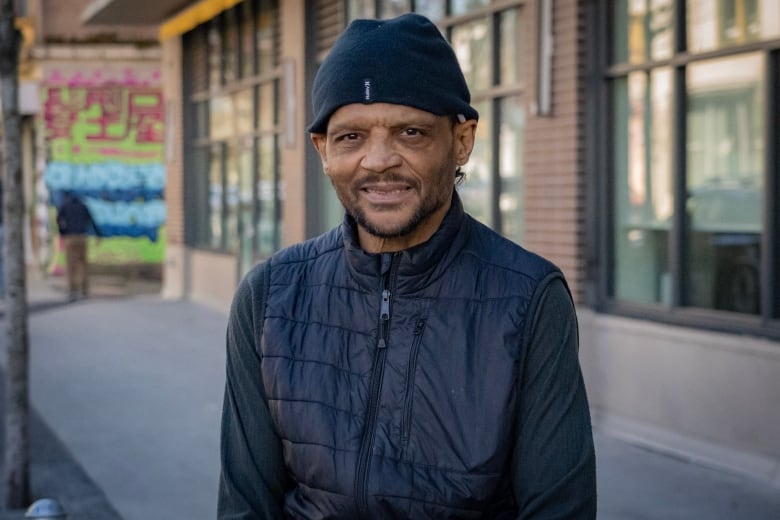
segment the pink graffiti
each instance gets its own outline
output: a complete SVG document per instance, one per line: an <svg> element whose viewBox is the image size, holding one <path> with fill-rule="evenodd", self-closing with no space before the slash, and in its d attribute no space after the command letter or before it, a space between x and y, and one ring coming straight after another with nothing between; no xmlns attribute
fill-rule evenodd
<svg viewBox="0 0 780 520"><path fill-rule="evenodd" d="M159 89L147 87L112 86L70 88L50 87L44 107L44 115L50 139L67 138L72 136L74 125L80 122L85 124L85 138L90 141L124 141L134 130L136 143L163 143L164 107ZM87 117L88 113L98 112L96 116ZM154 103L146 104L151 99Z"/></svg>
<svg viewBox="0 0 780 520"><path fill-rule="evenodd" d="M46 70L45 83L51 87L71 87L118 86L130 87L134 86L159 87L161 78L161 72L159 68L147 66L135 69L129 67L121 68L109 68L105 69L97 68L90 70L63 70L58 68Z"/></svg>

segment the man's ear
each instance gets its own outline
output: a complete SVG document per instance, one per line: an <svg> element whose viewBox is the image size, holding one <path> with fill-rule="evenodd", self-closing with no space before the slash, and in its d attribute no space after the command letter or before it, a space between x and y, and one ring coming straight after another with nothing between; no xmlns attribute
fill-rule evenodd
<svg viewBox="0 0 780 520"><path fill-rule="evenodd" d="M455 157L457 165L463 165L467 163L474 146L475 140L475 134L477 126L477 120L472 119L463 122L459 122L455 125L454 132L454 137L455 141L454 146Z"/></svg>
<svg viewBox="0 0 780 520"><path fill-rule="evenodd" d="M323 169L326 174L328 173L327 160L327 138L326 134L312 133L310 135L312 142L320 157L322 163Z"/></svg>

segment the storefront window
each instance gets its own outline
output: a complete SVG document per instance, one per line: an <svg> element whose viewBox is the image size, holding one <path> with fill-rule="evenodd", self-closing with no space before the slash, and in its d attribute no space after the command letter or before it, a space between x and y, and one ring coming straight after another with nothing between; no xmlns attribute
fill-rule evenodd
<svg viewBox="0 0 780 520"><path fill-rule="evenodd" d="M688 45L691 51L696 52L707 51L750 42L780 37L780 3L776 0L687 0L687 25Z"/></svg>
<svg viewBox="0 0 780 520"><path fill-rule="evenodd" d="M686 208L690 221L687 239L691 245L687 268L689 282L688 305L719 309L755 314L760 311L760 251L763 211L764 145L762 128L765 105L763 90L763 58L754 54L692 64L687 71L688 103L688 171L686 186L687 199Z"/></svg>
<svg viewBox="0 0 780 520"><path fill-rule="evenodd" d="M670 58L674 50L673 27L675 0L654 0L650 1L640 0L616 0L614 11L614 42L613 51L614 61L619 62L641 63L648 61L656 61Z"/></svg>
<svg viewBox="0 0 780 520"><path fill-rule="evenodd" d="M189 245L236 255L240 273L245 273L256 261L281 247L281 177L278 170L279 142L278 108L280 104L278 86L280 72L277 66L279 47L278 22L278 2L270 0L246 0L185 35L184 57L185 77L207 77L209 82L184 82L189 102L185 114L186 123L192 130L185 155L186 226L185 235Z"/></svg>
<svg viewBox="0 0 780 520"><path fill-rule="evenodd" d="M748 326L757 332L777 318L780 284L777 267L779 238L777 226L766 226L780 211L780 200L765 193L769 186L776 188L777 171L767 171L768 165L776 169L780 143L767 137L777 135L775 119L766 113L780 104L780 88L767 88L767 77L777 77L777 54L780 50L780 2L761 0L681 0L671 3L675 14L665 30L687 34L683 47L666 56L671 62L659 62L646 33L654 6L671 2L622 0L613 4L614 61L607 71L611 81L612 135L608 139L612 175L604 193L612 200L602 215L611 221L609 278L603 282L612 301L636 304L660 304L671 320L697 320L721 327L725 323L739 330ZM744 316L761 316L750 326Z"/></svg>
<svg viewBox="0 0 780 520"><path fill-rule="evenodd" d="M673 209L673 193L671 163L672 155L672 141L668 130L671 126L672 70L662 67L649 74L637 72L617 81L615 87L615 123L617 130L614 151L614 203L616 210L614 233L615 261L614 287L615 297L619 299L647 303L669 303L671 298L671 282L668 264L669 233Z"/></svg>

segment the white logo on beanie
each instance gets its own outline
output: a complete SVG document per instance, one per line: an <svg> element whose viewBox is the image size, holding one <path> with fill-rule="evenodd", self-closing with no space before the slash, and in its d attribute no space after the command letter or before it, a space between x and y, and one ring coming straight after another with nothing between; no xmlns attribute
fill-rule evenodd
<svg viewBox="0 0 780 520"><path fill-rule="evenodd" d="M372 88L372 84L370 79L365 79L363 80L364 92L364 101L369 102L367 101L371 101L372 97L372 93L371 88Z"/></svg>

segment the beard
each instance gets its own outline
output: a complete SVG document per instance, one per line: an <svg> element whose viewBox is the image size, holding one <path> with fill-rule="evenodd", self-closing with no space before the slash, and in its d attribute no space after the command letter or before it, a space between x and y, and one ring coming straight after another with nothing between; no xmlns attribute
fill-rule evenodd
<svg viewBox="0 0 780 520"><path fill-rule="evenodd" d="M447 185L445 181L426 197L419 202L407 218L395 223L382 222L381 216L369 217L367 210L358 203L358 197L352 195L348 192L344 192L331 180L337 195L348 215L354 219L357 224L371 235L383 239L389 239L403 237L412 233L430 217L450 201L452 195L450 190L454 187L454 183ZM381 178L391 182L402 179L392 174L384 174ZM411 189L419 190L419 185L415 182L409 182ZM363 182L374 179L362 179ZM388 211L398 209L390 207ZM359 190L359 186L353 189Z"/></svg>

